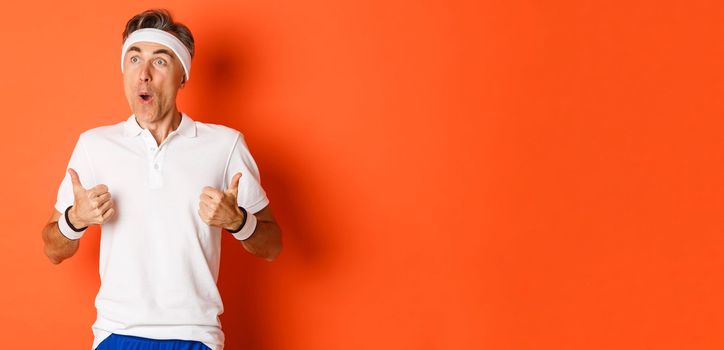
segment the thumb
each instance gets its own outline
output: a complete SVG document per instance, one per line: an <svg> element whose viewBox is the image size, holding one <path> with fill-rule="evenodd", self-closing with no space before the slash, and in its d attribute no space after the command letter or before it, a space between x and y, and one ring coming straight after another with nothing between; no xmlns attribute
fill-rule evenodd
<svg viewBox="0 0 724 350"><path fill-rule="evenodd" d="M230 183L230 185L227 189L227 192L231 192L232 193L236 196L238 195L238 187L240 179L242 175L239 171L233 177Z"/></svg>
<svg viewBox="0 0 724 350"><path fill-rule="evenodd" d="M70 168L69 167L68 172L71 178L72 185L74 190L79 189L84 189L79 179L79 177L77 173L74 169Z"/></svg>

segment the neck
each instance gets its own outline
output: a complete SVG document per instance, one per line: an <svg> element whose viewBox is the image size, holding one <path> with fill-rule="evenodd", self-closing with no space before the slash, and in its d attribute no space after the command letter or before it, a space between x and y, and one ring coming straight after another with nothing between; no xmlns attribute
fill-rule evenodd
<svg viewBox="0 0 724 350"><path fill-rule="evenodd" d="M162 117L153 121L140 121L137 117L136 120L141 127L145 129L148 129L156 141L159 146L168 136L172 132L177 129L181 121L181 114L175 107L173 110L168 112Z"/></svg>

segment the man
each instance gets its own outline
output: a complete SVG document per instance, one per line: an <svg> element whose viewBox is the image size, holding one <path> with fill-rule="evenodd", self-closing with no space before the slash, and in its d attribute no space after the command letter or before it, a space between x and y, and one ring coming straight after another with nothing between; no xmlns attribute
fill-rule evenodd
<svg viewBox="0 0 724 350"><path fill-rule="evenodd" d="M125 94L133 114L126 121L89 130L80 135L70 159L66 175L60 186L54 212L42 233L46 255L55 265L72 256L79 248L80 239L89 225L101 225L99 272L102 284L95 300L97 319L92 328L95 337L93 349L116 349L223 349L224 337L218 317L224 309L216 284L219 268L222 229L230 232L252 254L272 261L281 251L281 232L268 205L269 201L260 183L259 172L241 133L225 126L196 122L176 108L177 92L188 82L194 48L193 37L187 27L173 21L167 10L149 10L135 16L129 21L123 34L122 69Z"/></svg>

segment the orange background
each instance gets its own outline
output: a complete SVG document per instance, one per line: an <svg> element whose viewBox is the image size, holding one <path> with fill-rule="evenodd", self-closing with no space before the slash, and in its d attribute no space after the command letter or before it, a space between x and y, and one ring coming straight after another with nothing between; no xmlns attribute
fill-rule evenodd
<svg viewBox="0 0 724 350"><path fill-rule="evenodd" d="M225 235L219 284L226 309L222 319L227 349L721 349L724 344L723 258L724 152L722 91L724 19L719 1L285 1L230 1L153 2L154 7L167 7L194 32L198 45L191 80L180 96L179 107L195 119L241 129L260 168L261 178L283 232L284 250L273 264L252 256L230 237ZM0 95L3 110L0 220L3 226L0 332L5 348L42 349L89 349L92 343L93 301L98 288L98 228L84 235L78 255L55 267L42 254L41 228L51 214L58 186L78 134L89 128L123 121L130 113L123 94L119 63L121 33L128 18L150 5L147 1L125 1L106 6L93 1L47 2L20 1L0 4Z"/></svg>

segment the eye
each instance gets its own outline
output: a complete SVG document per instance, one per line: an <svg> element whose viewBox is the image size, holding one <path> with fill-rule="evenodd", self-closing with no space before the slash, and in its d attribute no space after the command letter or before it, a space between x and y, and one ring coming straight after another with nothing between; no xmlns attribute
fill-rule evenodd
<svg viewBox="0 0 724 350"><path fill-rule="evenodd" d="M130 62L133 63L137 63L139 59L137 56L133 56L130 58Z"/></svg>
<svg viewBox="0 0 724 350"><path fill-rule="evenodd" d="M167 62L163 59L160 59L160 58L156 60L156 64L161 65L165 65L166 63Z"/></svg>

